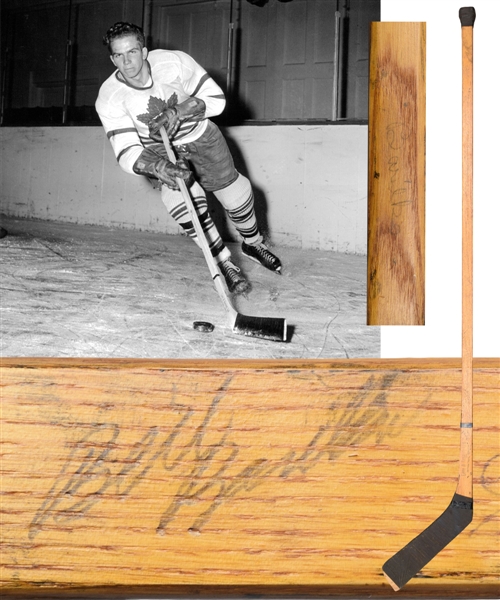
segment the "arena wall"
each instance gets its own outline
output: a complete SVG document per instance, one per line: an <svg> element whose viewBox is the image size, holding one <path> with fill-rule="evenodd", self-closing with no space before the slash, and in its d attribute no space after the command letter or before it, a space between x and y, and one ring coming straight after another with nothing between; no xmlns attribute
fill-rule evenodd
<svg viewBox="0 0 500 600"><path fill-rule="evenodd" d="M367 125L247 125L228 128L224 130L239 169L252 179L259 221L272 243L294 247L336 251L346 253L366 254L367 218ZM109 143L100 127L5 127L0 129L1 155L0 181L2 214L11 216L179 234L179 230L160 200L160 195L145 178L126 174L118 166ZM216 200L212 197L211 204L214 217L229 241L236 238Z"/></svg>

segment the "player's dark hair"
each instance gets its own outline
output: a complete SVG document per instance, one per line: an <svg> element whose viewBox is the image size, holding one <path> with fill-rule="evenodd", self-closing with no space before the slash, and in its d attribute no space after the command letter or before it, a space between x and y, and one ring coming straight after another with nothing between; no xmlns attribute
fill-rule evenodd
<svg viewBox="0 0 500 600"><path fill-rule="evenodd" d="M126 36L132 35L136 37L140 44L142 49L145 45L145 36L142 28L134 24L126 22L118 22L109 28L103 38L103 44L107 46L109 52L112 54L111 43L116 39Z"/></svg>

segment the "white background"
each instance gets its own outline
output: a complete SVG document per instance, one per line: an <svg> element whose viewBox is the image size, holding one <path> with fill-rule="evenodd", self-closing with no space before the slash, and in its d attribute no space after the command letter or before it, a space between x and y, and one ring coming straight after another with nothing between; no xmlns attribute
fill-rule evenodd
<svg viewBox="0 0 500 600"><path fill-rule="evenodd" d="M500 357L500 268L499 264L500 204L500 0L476 0L470 3L454 0L381 0L381 21L423 21L427 23L426 86L426 325L421 327L381 327L381 357L386 358L409 357L461 357L461 161L462 109L461 90L462 81L461 28L458 12L462 6L474 6L476 13L474 29L474 236L474 357Z"/></svg>

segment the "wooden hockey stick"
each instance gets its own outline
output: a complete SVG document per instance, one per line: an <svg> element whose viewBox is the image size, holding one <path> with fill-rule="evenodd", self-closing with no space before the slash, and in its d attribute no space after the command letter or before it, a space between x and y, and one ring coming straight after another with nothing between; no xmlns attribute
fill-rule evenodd
<svg viewBox="0 0 500 600"><path fill-rule="evenodd" d="M383 566L383 570L393 589L399 590L445 547L471 523L473 516L473 455L472 451L473 433L473 291L472 283L473 273L472 238L473 212L473 30L475 18L475 8L465 7L458 12L462 28L462 390L460 436L459 476L456 491L449 506L432 524L386 562Z"/></svg>
<svg viewBox="0 0 500 600"><path fill-rule="evenodd" d="M211 274L216 289L228 314L230 326L234 333L275 341L287 341L287 325L285 319L277 317L262 317L242 315L233 307L227 295L220 271L211 253L210 248L185 182L181 178L176 178L178 184L193 224L198 240ZM176 163L177 159L164 127L162 125L160 132L170 162Z"/></svg>

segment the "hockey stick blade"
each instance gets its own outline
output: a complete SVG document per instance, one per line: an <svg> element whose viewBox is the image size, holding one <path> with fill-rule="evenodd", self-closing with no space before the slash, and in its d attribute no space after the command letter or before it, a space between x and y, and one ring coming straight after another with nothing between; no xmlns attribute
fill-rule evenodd
<svg viewBox="0 0 500 600"><path fill-rule="evenodd" d="M473 516L473 499L459 494L455 493L449 506L434 522L387 561L382 568L385 575L393 589L398 591L430 561L471 523Z"/></svg>
<svg viewBox="0 0 500 600"><path fill-rule="evenodd" d="M282 318L248 316L237 313L232 332L240 334L263 339L282 342L287 340L287 329L286 320Z"/></svg>
<svg viewBox="0 0 500 600"><path fill-rule="evenodd" d="M240 313L234 308L226 295L224 285L222 282L222 277L219 272L213 279L215 287L225 307L228 314L229 325L233 333L264 339L271 341L287 342L287 326L286 319L274 317L261 317L244 315Z"/></svg>

